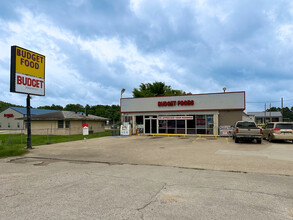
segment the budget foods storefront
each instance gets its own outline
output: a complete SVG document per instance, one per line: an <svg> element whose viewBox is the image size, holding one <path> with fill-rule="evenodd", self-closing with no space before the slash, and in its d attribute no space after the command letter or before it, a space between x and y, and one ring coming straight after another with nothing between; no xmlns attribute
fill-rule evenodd
<svg viewBox="0 0 293 220"><path fill-rule="evenodd" d="M239 92L214 93L204 94L198 94L178 96L149 97L137 98L121 98L121 106L122 122L129 122L132 126L132 133L151 134L188 134L192 135L201 134L218 134L219 126L233 125L237 121L242 120L242 114L245 109L245 92Z"/></svg>

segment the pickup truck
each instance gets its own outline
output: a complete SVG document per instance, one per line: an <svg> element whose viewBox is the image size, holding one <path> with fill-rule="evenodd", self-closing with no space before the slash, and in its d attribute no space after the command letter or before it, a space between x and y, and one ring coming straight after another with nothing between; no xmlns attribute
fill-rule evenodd
<svg viewBox="0 0 293 220"><path fill-rule="evenodd" d="M235 141L235 143L239 143L240 140L244 140L249 141L256 140L260 145L262 142L262 129L258 127L257 126L254 122L242 121L237 121L233 130L233 138Z"/></svg>

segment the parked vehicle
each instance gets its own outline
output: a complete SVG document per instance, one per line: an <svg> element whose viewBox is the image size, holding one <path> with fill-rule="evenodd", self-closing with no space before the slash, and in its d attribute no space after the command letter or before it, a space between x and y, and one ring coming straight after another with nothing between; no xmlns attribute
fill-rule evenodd
<svg viewBox="0 0 293 220"><path fill-rule="evenodd" d="M293 141L293 122L271 122L266 125L263 131L263 138L266 139L270 142L271 142L274 140L288 140Z"/></svg>
<svg viewBox="0 0 293 220"><path fill-rule="evenodd" d="M262 129L256 126L255 122L242 121L238 121L238 123L237 121L233 130L233 138L235 141L235 143L239 143L240 140L246 141L250 141L255 140L260 144L262 143Z"/></svg>

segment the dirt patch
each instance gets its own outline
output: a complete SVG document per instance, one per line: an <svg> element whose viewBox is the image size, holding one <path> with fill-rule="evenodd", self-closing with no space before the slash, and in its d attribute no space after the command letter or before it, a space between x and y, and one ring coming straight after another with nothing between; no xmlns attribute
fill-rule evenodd
<svg viewBox="0 0 293 220"><path fill-rule="evenodd" d="M293 208L289 210L287 214L288 216L293 217Z"/></svg>
<svg viewBox="0 0 293 220"><path fill-rule="evenodd" d="M161 198L160 200L161 202L167 204L165 203L169 203L182 202L187 200L182 197L178 195L172 194L164 194Z"/></svg>

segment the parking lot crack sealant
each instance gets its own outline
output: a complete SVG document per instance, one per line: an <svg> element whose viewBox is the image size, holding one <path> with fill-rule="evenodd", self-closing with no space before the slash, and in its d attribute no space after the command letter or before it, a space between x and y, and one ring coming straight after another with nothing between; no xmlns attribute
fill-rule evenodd
<svg viewBox="0 0 293 220"><path fill-rule="evenodd" d="M137 209L136 210L141 213L141 219L144 219L142 211L144 209L154 202L158 201L157 200L158 195L160 194L163 189L165 189L165 188L167 184L168 183L163 183L163 186L151 197L150 201L146 203L146 204L141 207Z"/></svg>

